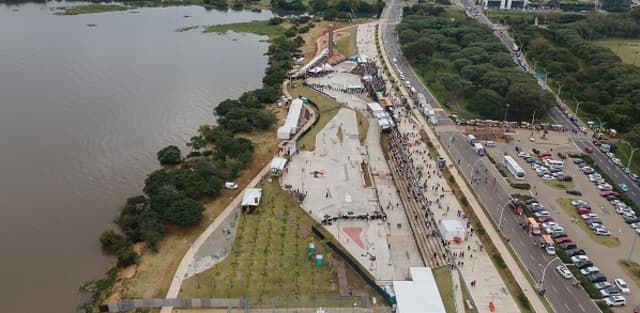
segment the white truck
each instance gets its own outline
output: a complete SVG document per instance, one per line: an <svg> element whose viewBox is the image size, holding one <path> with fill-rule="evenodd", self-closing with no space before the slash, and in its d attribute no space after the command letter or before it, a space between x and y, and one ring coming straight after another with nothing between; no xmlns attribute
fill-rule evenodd
<svg viewBox="0 0 640 313"><path fill-rule="evenodd" d="M485 155L485 151L484 148L481 143L475 143L474 147L475 153L479 156L483 156Z"/></svg>

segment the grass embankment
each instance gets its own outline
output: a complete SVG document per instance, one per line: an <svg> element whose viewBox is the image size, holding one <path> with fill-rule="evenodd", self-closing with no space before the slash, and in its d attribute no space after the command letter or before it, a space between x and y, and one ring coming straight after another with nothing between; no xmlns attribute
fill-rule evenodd
<svg viewBox="0 0 640 313"><path fill-rule="evenodd" d="M452 280L450 266L443 266L432 270L439 291L445 307L445 311L448 313L456 313L455 299Z"/></svg>
<svg viewBox="0 0 640 313"><path fill-rule="evenodd" d="M569 182L551 181L546 181L545 184L550 187L562 190L567 190L574 189L574 187L575 187L573 182Z"/></svg>
<svg viewBox="0 0 640 313"><path fill-rule="evenodd" d="M619 260L618 263L629 276L631 276L636 286L640 287L640 264L637 263L633 261L627 260Z"/></svg>
<svg viewBox="0 0 640 313"><path fill-rule="evenodd" d="M262 203L254 213L242 215L231 251L227 258L212 268L184 281L180 294L180 298L237 297L249 297L254 305L262 296L270 304L273 297L292 295L300 295L301 299L291 301L297 306L299 301L306 303L312 303L314 295L324 295L316 300L328 299L332 302L323 305L350 307L354 305L352 297L338 297L338 291L336 271L332 264L332 259L339 258L314 237L310 227L317 224L294 200L286 191L282 190L277 182L269 183L265 179L259 184L263 188ZM365 290L371 297L376 294L353 271L346 263L346 270L352 272L348 279L349 287L355 290ZM320 266L315 265L315 255L308 255L308 244L315 241L316 253L324 255L324 263ZM284 305L284 301L280 300L276 303Z"/></svg>
<svg viewBox="0 0 640 313"><path fill-rule="evenodd" d="M88 5L83 5L64 7L60 13L60 15L68 15L91 14L109 12L124 11L132 8L133 7L123 5L109 4L86 4Z"/></svg>
<svg viewBox="0 0 640 313"><path fill-rule="evenodd" d="M350 34L349 35L341 39L336 42L336 50L341 54L347 57L353 56L358 54L357 45L357 26L356 26L342 30L342 32L346 32Z"/></svg>
<svg viewBox="0 0 640 313"><path fill-rule="evenodd" d="M577 212L577 210L571 205L571 201L576 199L559 198L555 200L564 210L569 216L577 220L577 222L581 229L595 242L599 244L603 245L607 247L616 247L620 245L620 241L619 238L612 236L600 236L593 233L593 232Z"/></svg>
<svg viewBox="0 0 640 313"><path fill-rule="evenodd" d="M629 159L631 151L630 146L621 142L616 145L615 155L621 160L622 164L626 165ZM629 169L634 173L640 173L640 160L638 157L639 153L634 153L634 159L632 160Z"/></svg>
<svg viewBox="0 0 640 313"><path fill-rule="evenodd" d="M310 88L304 86L300 83L298 83L295 88L289 87L289 93L295 98L302 96L307 98L318 106L319 112L319 120L317 124L303 136L299 140L297 144L298 148L307 151L315 151L316 137L317 135L337 113L341 107L339 103L317 92Z"/></svg>
<svg viewBox="0 0 640 313"><path fill-rule="evenodd" d="M640 53L640 39L630 39L612 38L592 41L593 44L610 49L612 51L625 63L630 64L634 64L634 61L637 61L637 54Z"/></svg>
<svg viewBox="0 0 640 313"><path fill-rule="evenodd" d="M249 22L239 23L226 24L212 25L205 28L203 32L207 32L224 33L231 31L239 33L251 33L259 35L263 35L272 37L282 35L286 30L285 28L279 25L270 25L268 21L253 21Z"/></svg>

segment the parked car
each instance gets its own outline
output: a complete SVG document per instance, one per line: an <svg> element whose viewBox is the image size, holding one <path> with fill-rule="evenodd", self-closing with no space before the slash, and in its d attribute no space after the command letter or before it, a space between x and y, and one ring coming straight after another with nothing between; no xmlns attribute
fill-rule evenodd
<svg viewBox="0 0 640 313"><path fill-rule="evenodd" d="M572 176L567 175L563 175L558 177L558 180L564 182L571 182L573 180L572 177Z"/></svg>
<svg viewBox="0 0 640 313"><path fill-rule="evenodd" d="M611 196L619 197L619 193L614 191L602 191L604 192L600 192L600 194L602 197L606 197Z"/></svg>
<svg viewBox="0 0 640 313"><path fill-rule="evenodd" d="M570 279L573 278L573 275L569 269L564 265L556 267L557 272L561 275L560 276L566 279Z"/></svg>
<svg viewBox="0 0 640 313"><path fill-rule="evenodd" d="M569 153L568 152L568 156L571 158L577 158L581 157L581 154L573 152Z"/></svg>
<svg viewBox="0 0 640 313"><path fill-rule="evenodd" d="M640 222L640 218L639 220L636 216L623 216L624 221L628 224L637 223L635 222Z"/></svg>
<svg viewBox="0 0 640 313"><path fill-rule="evenodd" d="M599 290L600 294L604 297L614 296L618 296L622 294L621 290L618 287L614 286L608 286L610 287L603 288Z"/></svg>
<svg viewBox="0 0 640 313"><path fill-rule="evenodd" d="M571 249L576 249L578 245L572 242L565 242L558 245L558 246L564 250Z"/></svg>
<svg viewBox="0 0 640 313"><path fill-rule="evenodd" d="M580 196L583 194L578 190L566 190L565 192L568 194L573 195Z"/></svg>
<svg viewBox="0 0 640 313"><path fill-rule="evenodd" d="M535 212L534 215L536 217L549 217L551 216L550 212L546 211L547 210L543 210L541 211Z"/></svg>
<svg viewBox="0 0 640 313"><path fill-rule="evenodd" d="M593 284L595 288L599 290L600 289L606 288L612 286L613 286L611 282L606 281L604 282L600 282Z"/></svg>
<svg viewBox="0 0 640 313"><path fill-rule="evenodd" d="M607 277L599 272L597 273L595 273L587 275L586 277L591 283L595 283L600 282L607 281Z"/></svg>
<svg viewBox="0 0 640 313"><path fill-rule="evenodd" d="M626 282L622 279L618 278L619 279L615 279L614 282L615 286L619 288L623 294L630 294L631 292L629 287Z"/></svg>
<svg viewBox="0 0 640 313"><path fill-rule="evenodd" d="M584 255L587 253L582 249L570 249L565 251L565 254L570 257L578 255Z"/></svg>
<svg viewBox="0 0 640 313"><path fill-rule="evenodd" d="M610 306L624 306L626 303L626 301L624 297L622 296L611 296L604 299L606 304Z"/></svg>
<svg viewBox="0 0 640 313"><path fill-rule="evenodd" d="M579 159L576 159L572 162L577 165L581 165L585 163L586 162L582 159L578 158Z"/></svg>
<svg viewBox="0 0 640 313"><path fill-rule="evenodd" d="M557 153L558 157L560 157L561 159L565 159L567 158L566 154L562 153L563 152L559 152Z"/></svg>
<svg viewBox="0 0 640 313"><path fill-rule="evenodd" d="M572 242L572 240L568 237L561 237L553 239L554 243L559 244L568 242Z"/></svg>
<svg viewBox="0 0 640 313"><path fill-rule="evenodd" d="M581 215L586 214L590 214L591 212L591 210L587 208L578 208L577 211L577 213Z"/></svg>
<svg viewBox="0 0 640 313"><path fill-rule="evenodd" d="M588 204L588 202L584 200L572 200L571 203L572 206L577 207L583 207L583 206Z"/></svg>
<svg viewBox="0 0 640 313"><path fill-rule="evenodd" d="M613 190L613 188L610 184L606 183L605 184L601 184L597 186L598 189L602 191L608 191Z"/></svg>
<svg viewBox="0 0 640 313"><path fill-rule="evenodd" d="M575 255L570 258L573 263L575 263L582 260L583 261L588 261L590 260L588 256L586 255ZM569 249L564 249L567 250Z"/></svg>
<svg viewBox="0 0 640 313"><path fill-rule="evenodd" d="M237 189L238 187L238 185L236 183L232 182L226 182L225 184L225 188L228 189Z"/></svg>
<svg viewBox="0 0 640 313"><path fill-rule="evenodd" d="M578 260L578 261L574 263L577 268L580 269L591 267L595 266L594 265L594 263L592 261L588 260Z"/></svg>
<svg viewBox="0 0 640 313"><path fill-rule="evenodd" d="M557 238L563 237L567 237L567 234L563 232L554 232L550 234L550 237L554 239Z"/></svg>
<svg viewBox="0 0 640 313"><path fill-rule="evenodd" d="M593 148L591 147L585 147L584 151L590 154L593 153Z"/></svg>
<svg viewBox="0 0 640 313"><path fill-rule="evenodd" d="M590 266L592 267L587 267L580 269L580 272L581 274L586 276L587 275L600 272L599 268L598 268L594 266Z"/></svg>

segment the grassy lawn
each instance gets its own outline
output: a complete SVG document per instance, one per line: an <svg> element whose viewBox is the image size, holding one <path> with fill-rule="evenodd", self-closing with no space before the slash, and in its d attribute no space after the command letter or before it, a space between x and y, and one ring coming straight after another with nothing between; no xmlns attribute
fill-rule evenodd
<svg viewBox="0 0 640 313"><path fill-rule="evenodd" d="M450 268L449 266L443 266L433 270L433 272L435 279L437 285L447 313L456 313L455 301Z"/></svg>
<svg viewBox="0 0 640 313"><path fill-rule="evenodd" d="M636 286L640 287L640 264L637 263L633 261L627 260L619 260L618 263L623 269L623 270L631 276Z"/></svg>
<svg viewBox="0 0 640 313"><path fill-rule="evenodd" d="M358 124L359 140L361 145L365 145L366 141L367 134L369 126L369 122L365 115L361 112L360 111L356 111L356 116Z"/></svg>
<svg viewBox="0 0 640 313"><path fill-rule="evenodd" d="M559 198L555 200L564 210L569 216L575 218L578 224L583 231L595 242L602 245L609 247L616 247L620 245L620 241L617 237L611 236L603 236L595 235L592 231L580 216L575 208L571 205L571 201L576 199Z"/></svg>
<svg viewBox="0 0 640 313"><path fill-rule="evenodd" d="M634 59L637 63L637 54L640 53L640 39L626 39L610 38L608 39L592 41L593 44L610 49L612 51L621 58L622 62L629 64L634 64Z"/></svg>
<svg viewBox="0 0 640 313"><path fill-rule="evenodd" d="M307 98L317 105L320 111L319 121L311 130L301 137L297 144L299 149L310 151L315 150L316 136L337 113L341 106L339 103L309 88L304 86L300 83L294 88L289 87L289 91L292 96L295 97L303 96Z"/></svg>
<svg viewBox="0 0 640 313"><path fill-rule="evenodd" d="M264 179L260 184L263 189L262 203L255 213L242 214L232 249L228 257L211 269L184 281L180 294L180 298L235 297L249 297L254 303L262 297L271 305L272 297L292 295L300 295L301 299L291 300L297 307L299 302L330 300L332 306L353 306L353 297L339 297L338 292L336 271L331 261L335 256L316 239L310 229L316 223L294 200L286 191L282 190L277 182L269 183ZM349 287L355 290L364 290L371 296L377 295L346 265L347 270L352 272L348 279ZM308 244L315 240L316 252L324 255L324 263L320 266L315 266L315 259L308 255ZM278 303L285 304L279 298Z"/></svg>
<svg viewBox="0 0 640 313"><path fill-rule="evenodd" d="M127 6L111 4L89 4L85 5L72 6L63 8L61 15L69 15L90 14L108 12L122 11L127 10L132 8Z"/></svg>
<svg viewBox="0 0 640 313"><path fill-rule="evenodd" d="M550 187L562 190L567 190L574 189L574 187L575 187L573 182L569 182L551 181L546 181L545 184Z"/></svg>
<svg viewBox="0 0 640 313"><path fill-rule="evenodd" d="M214 25L206 27L203 32L208 32L225 33L229 31L233 31L239 33L253 33L253 34L270 36L270 37L283 34L286 29L279 25L269 25L269 21L252 21L250 22L227 24Z"/></svg>
<svg viewBox="0 0 640 313"><path fill-rule="evenodd" d="M258 172L271 161L273 154L272 148L277 142L275 130L238 135L253 140L256 145L256 152L253 162L242 173L241 177L235 181L240 187L236 190L225 189L216 199L204 199L205 210L203 214L203 222L198 226L186 229L175 228L169 229L169 234L159 243L158 252L145 251L141 256L136 275L130 279L121 280L121 286L116 286L112 292L114 294L122 294L124 298L143 298L164 297L172 279L173 274L186 251L206 227L210 223L220 214Z"/></svg>
<svg viewBox="0 0 640 313"><path fill-rule="evenodd" d="M357 55L358 53L356 44L357 42L357 27L351 27L342 31L350 33L349 35L341 39L336 42L336 49L343 55L347 57Z"/></svg>

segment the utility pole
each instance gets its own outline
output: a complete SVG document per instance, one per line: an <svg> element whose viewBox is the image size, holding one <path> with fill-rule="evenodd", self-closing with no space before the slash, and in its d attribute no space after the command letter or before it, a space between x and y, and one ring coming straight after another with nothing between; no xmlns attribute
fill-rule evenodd
<svg viewBox="0 0 640 313"><path fill-rule="evenodd" d="M582 102L582 101L579 100L575 97L573 97L573 99L576 103L576 109L575 114L577 119L579 117L578 113L579 111L579 107Z"/></svg>

